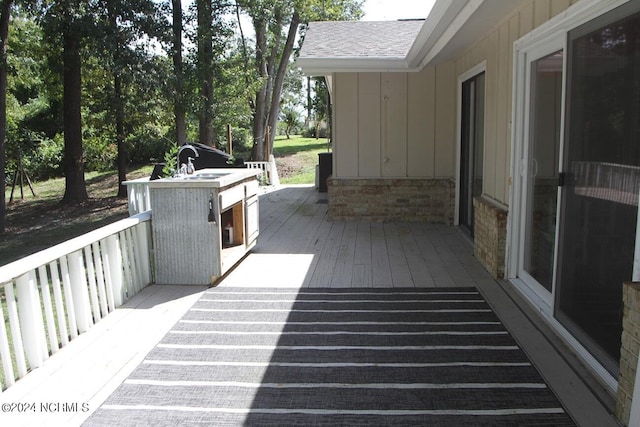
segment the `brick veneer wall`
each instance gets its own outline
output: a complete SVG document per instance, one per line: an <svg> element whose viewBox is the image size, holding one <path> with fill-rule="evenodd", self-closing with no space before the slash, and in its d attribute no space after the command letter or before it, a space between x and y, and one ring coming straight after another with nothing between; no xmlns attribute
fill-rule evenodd
<svg viewBox="0 0 640 427"><path fill-rule="evenodd" d="M620 361L620 371L618 381L618 388L615 414L624 425L628 425L629 421L638 360L638 353L640 349L640 283L625 283L623 287L623 301L624 305L622 341Z"/></svg>
<svg viewBox="0 0 640 427"><path fill-rule="evenodd" d="M332 219L341 220L394 221L419 221L452 224L453 220L455 204L455 183L453 179L364 179L336 178L330 177L328 181L329 215Z"/></svg>
<svg viewBox="0 0 640 427"><path fill-rule="evenodd" d="M505 267L505 255L506 241L507 211L497 206L484 198L476 198L473 200L474 210L474 255L487 270L491 273L494 278L499 279L504 277Z"/></svg>

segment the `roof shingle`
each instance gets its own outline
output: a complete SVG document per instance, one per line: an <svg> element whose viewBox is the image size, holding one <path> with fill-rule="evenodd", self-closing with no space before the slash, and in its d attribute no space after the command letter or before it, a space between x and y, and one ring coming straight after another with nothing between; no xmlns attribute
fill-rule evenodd
<svg viewBox="0 0 640 427"><path fill-rule="evenodd" d="M370 58L404 59L416 38L425 20L403 20L401 21L385 21L313 22L309 24L299 58L315 59Z"/></svg>

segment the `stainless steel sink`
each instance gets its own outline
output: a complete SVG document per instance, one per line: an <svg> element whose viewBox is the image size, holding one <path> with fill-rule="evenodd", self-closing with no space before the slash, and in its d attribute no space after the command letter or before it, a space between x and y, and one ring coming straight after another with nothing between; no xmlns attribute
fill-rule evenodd
<svg viewBox="0 0 640 427"><path fill-rule="evenodd" d="M191 180L208 180L215 179L228 175L228 173L204 173L200 174L188 175L180 178L178 179Z"/></svg>

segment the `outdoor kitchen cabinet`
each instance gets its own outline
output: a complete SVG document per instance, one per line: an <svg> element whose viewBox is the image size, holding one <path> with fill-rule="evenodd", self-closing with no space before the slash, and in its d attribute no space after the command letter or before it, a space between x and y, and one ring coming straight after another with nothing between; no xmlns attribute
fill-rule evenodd
<svg viewBox="0 0 640 427"><path fill-rule="evenodd" d="M258 185L255 171L247 169L204 169L186 177L162 179L149 182L152 217L153 257L156 284L201 285L213 284L243 258L256 244L259 232ZM232 230L231 238L226 233L228 229Z"/></svg>

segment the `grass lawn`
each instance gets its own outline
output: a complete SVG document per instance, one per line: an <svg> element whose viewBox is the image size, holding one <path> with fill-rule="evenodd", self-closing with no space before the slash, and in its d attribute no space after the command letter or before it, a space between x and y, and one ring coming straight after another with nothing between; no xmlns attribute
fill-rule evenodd
<svg viewBox="0 0 640 427"><path fill-rule="evenodd" d="M328 140L324 138L317 139L313 138L304 138L300 136L292 136L289 140L284 136L280 136L276 138L274 145L274 155L281 184L313 184L315 181L315 168L318 162L318 153L327 152L328 148Z"/></svg>
<svg viewBox="0 0 640 427"><path fill-rule="evenodd" d="M64 177L33 183L34 189L37 196L33 197L26 183L24 190L24 199L20 198L19 188L15 189L13 202L9 204L11 188L7 188L6 195L7 207L6 232L0 241L0 266L30 254L62 242L128 216L127 200L115 198L117 191L117 171L109 172L90 172L85 175L89 200L78 205L69 206L59 203L64 194ZM150 175L152 167L146 166L132 171L127 175L129 179Z"/></svg>

